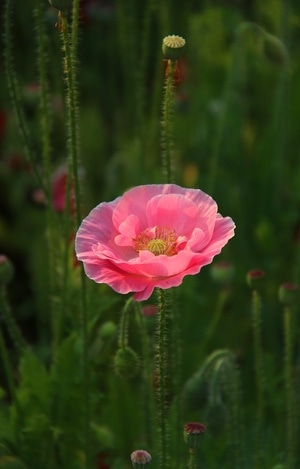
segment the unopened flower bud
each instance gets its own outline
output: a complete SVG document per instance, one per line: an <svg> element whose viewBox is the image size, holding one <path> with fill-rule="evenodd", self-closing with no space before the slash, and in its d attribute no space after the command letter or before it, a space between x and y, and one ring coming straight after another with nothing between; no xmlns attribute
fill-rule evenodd
<svg viewBox="0 0 300 469"><path fill-rule="evenodd" d="M14 268L13 265L9 259L4 255L0 255L0 285L5 285L9 283L13 277L14 272Z"/></svg>
<svg viewBox="0 0 300 469"><path fill-rule="evenodd" d="M254 269L256 270L250 270L247 274L247 282L250 287L254 290L256 290L260 288L262 284L262 280L265 276L265 272L263 270L259 269Z"/></svg>
<svg viewBox="0 0 300 469"><path fill-rule="evenodd" d="M271 62L277 65L283 65L287 62L288 58L288 53L286 48L281 40L275 36L265 33L264 36L263 49L263 53L266 58Z"/></svg>
<svg viewBox="0 0 300 469"><path fill-rule="evenodd" d="M177 35L172 35L168 36L163 39L162 50L165 57L167 59L174 61L178 59L182 56L184 48L184 47L186 43L185 39Z"/></svg>
<svg viewBox="0 0 300 469"><path fill-rule="evenodd" d="M280 286L278 294L279 296L279 300L286 306L291 306L295 304L297 300L298 296L298 285L291 283L285 283Z"/></svg>
<svg viewBox="0 0 300 469"><path fill-rule="evenodd" d="M132 464L134 468L139 468L142 466L140 465L145 465L151 462L151 458L152 460L150 453L144 450L137 450L131 453L131 458Z"/></svg>
<svg viewBox="0 0 300 469"><path fill-rule="evenodd" d="M188 447L192 449L196 449L196 450L200 448L202 436L203 434L206 430L206 426L201 423L197 422L190 422L184 425L184 439Z"/></svg>
<svg viewBox="0 0 300 469"><path fill-rule="evenodd" d="M213 264L210 271L211 276L214 281L220 285L229 285L232 280L234 273L234 266L229 262L225 261L221 261Z"/></svg>
<svg viewBox="0 0 300 469"><path fill-rule="evenodd" d="M99 337L101 337L103 339L108 339L116 335L117 328L116 324L112 321L105 321L107 322L103 323L99 331Z"/></svg>
<svg viewBox="0 0 300 469"><path fill-rule="evenodd" d="M130 347L126 346L119 349L116 354L114 358L114 367L117 373L120 377L124 379L128 379L132 377L137 373L139 366L139 359L136 353Z"/></svg>
<svg viewBox="0 0 300 469"><path fill-rule="evenodd" d="M68 11L71 8L73 0L49 0L49 2L53 7L62 12Z"/></svg>

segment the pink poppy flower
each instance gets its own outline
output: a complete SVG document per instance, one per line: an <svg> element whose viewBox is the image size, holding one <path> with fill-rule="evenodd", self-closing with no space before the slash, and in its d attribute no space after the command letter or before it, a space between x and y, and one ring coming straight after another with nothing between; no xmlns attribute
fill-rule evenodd
<svg viewBox="0 0 300 469"><path fill-rule="evenodd" d="M116 291L123 294L134 292L134 300L139 301L148 299L156 287L166 289L180 285L185 276L197 274L203 266L211 263L215 255L219 254L222 248L234 234L235 226L231 218L221 216L217 211L217 204L211 197L200 190L184 188L174 184L136 186L122 196L109 203L100 203L83 221L76 235L75 248L78 259L83 262L86 275L98 283L106 283Z"/></svg>

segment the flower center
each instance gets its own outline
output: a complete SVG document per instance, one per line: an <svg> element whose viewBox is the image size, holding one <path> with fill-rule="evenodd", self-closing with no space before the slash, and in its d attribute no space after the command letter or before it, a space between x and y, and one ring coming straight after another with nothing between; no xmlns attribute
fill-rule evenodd
<svg viewBox="0 0 300 469"><path fill-rule="evenodd" d="M154 227L156 228L146 230L138 235L134 240L134 249L138 252L142 250L147 250L151 252L156 256L163 254L168 256L172 256L177 254L176 240L177 240L174 230L163 227Z"/></svg>

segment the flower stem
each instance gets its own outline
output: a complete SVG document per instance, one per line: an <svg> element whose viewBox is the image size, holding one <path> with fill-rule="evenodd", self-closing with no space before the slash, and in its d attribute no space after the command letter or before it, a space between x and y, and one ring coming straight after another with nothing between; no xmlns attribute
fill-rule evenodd
<svg viewBox="0 0 300 469"><path fill-rule="evenodd" d="M19 328L12 315L10 307L7 301L5 288L2 286L0 289L0 310L6 323L8 331L15 347L20 352L21 352L28 347Z"/></svg>
<svg viewBox="0 0 300 469"><path fill-rule="evenodd" d="M145 321L145 317L142 315L141 310L139 303L135 302L134 306L135 308L136 315L140 329L142 349L143 367L143 386L144 390L143 394L144 416L145 414L144 423L144 427L147 440L147 445L151 448L153 445L153 441L155 433L154 424L155 409L155 405L153 391L152 369L151 365L150 350L149 336L147 332Z"/></svg>
<svg viewBox="0 0 300 469"><path fill-rule="evenodd" d="M193 448L189 448L189 454L188 469L197 469L199 468L198 461L198 452L197 450Z"/></svg>
<svg viewBox="0 0 300 469"><path fill-rule="evenodd" d="M289 307L285 305L284 312L284 334L285 342L284 365L285 384L286 394L286 421L287 443L287 465L289 469L293 469L295 462L296 434L296 422L295 401L292 366L292 344L291 321L291 311Z"/></svg>
<svg viewBox="0 0 300 469"><path fill-rule="evenodd" d="M70 228L70 189L71 185L70 176L74 181L76 216L76 222L78 227L81 221L80 204L79 165L79 150L78 113L77 99L76 72L78 32L79 4L79 0L73 0L71 35L70 33L67 15L61 14L61 31L64 54L64 69L67 88L66 102L67 108L68 152L68 170L67 193L66 228L66 236ZM90 377L88 362L88 325L86 297L85 275L82 267L81 272L81 325L83 348L83 374L84 390L83 394L84 416L84 421L85 463L85 467L89 468L90 458ZM65 258L65 282L68 283L68 247L66 244ZM66 243L70 240L66 237Z"/></svg>
<svg viewBox="0 0 300 469"><path fill-rule="evenodd" d="M265 406L264 387L264 377L263 354L262 342L261 325L261 299L257 290L253 290L252 295L252 321L254 344L256 384L257 394L257 433L256 442L255 463L255 467L262 467L263 455L262 450L263 430Z"/></svg>
<svg viewBox="0 0 300 469"><path fill-rule="evenodd" d="M158 469L167 469L169 466L169 429L167 416L168 412L168 403L167 403L169 387L167 372L169 367L169 348L168 325L169 321L166 294L164 290L158 288L158 312L157 335L156 363L158 380L157 387L157 392L158 432L159 438L158 442L159 458Z"/></svg>
<svg viewBox="0 0 300 469"><path fill-rule="evenodd" d="M168 64L167 69L165 83L165 91L163 99L162 128L161 134L163 151L162 154L162 168L163 172L164 182L169 183L175 182L175 167L173 147L172 128L172 124L173 102L174 98L173 83L176 64L176 61L168 60Z"/></svg>
<svg viewBox="0 0 300 469"><path fill-rule="evenodd" d="M133 297L130 297L126 302L123 309L121 314L120 327L118 342L118 346L121 348L127 347L128 343L128 311L133 301Z"/></svg>
<svg viewBox="0 0 300 469"><path fill-rule="evenodd" d="M40 186L47 196L47 188L38 168L37 160L37 156L30 141L30 136L29 131L21 104L20 91L20 86L17 78L13 54L13 47L11 33L11 19L14 2L13 0L7 0L5 5L4 18L4 53L6 74L9 93L18 126L24 152L25 155L32 167L35 176Z"/></svg>

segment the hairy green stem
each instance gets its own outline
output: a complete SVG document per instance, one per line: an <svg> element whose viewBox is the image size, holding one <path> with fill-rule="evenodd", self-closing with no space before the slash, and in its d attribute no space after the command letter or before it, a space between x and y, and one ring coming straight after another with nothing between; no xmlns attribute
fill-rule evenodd
<svg viewBox="0 0 300 469"><path fill-rule="evenodd" d="M163 99L162 126L161 134L163 151L162 154L162 168L163 172L164 182L169 183L175 182L175 167L173 147L172 126L173 103L174 99L174 94L173 85L175 69L176 65L176 61L169 60L166 73L165 86L165 91Z"/></svg>
<svg viewBox="0 0 300 469"><path fill-rule="evenodd" d="M40 88L40 107L39 120L41 133L43 168L48 197L46 214L47 226L46 234L47 252L49 296L49 315L51 318L53 326L54 348L58 347L59 337L59 333L57 333L61 321L59 311L55 304L54 299L57 294L56 285L55 250L56 242L55 238L56 226L56 220L53 207L51 184L52 169L51 160L51 117L47 70L48 66L47 41L44 24L42 4L44 4L43 0L35 0L35 12L37 36L37 60Z"/></svg>
<svg viewBox="0 0 300 469"><path fill-rule="evenodd" d="M263 439L263 431L265 407L264 377L263 353L261 325L261 299L257 290L253 290L252 295L252 322L254 345L255 372L257 397L257 431L256 440L255 463L255 467L259 468L262 467L263 461L262 443Z"/></svg>
<svg viewBox="0 0 300 469"><path fill-rule="evenodd" d="M293 378L292 361L292 341L291 318L291 310L287 305L284 309L284 337L285 341L284 348L285 346L284 355L284 374L285 378L286 402L286 430L287 452L287 468L292 469L295 467L296 433L296 410Z"/></svg>
<svg viewBox="0 0 300 469"><path fill-rule="evenodd" d="M80 200L79 159L78 109L77 102L78 96L76 78L76 72L78 32L79 0L73 0L71 35L69 32L69 26L67 16L63 14L60 15L61 24L61 31L64 54L64 69L67 88L66 102L67 106L68 155L68 172L67 195L66 226L66 234L68 235L70 227L70 201L71 177L74 181L76 220L77 227L81 223ZM83 345L83 373L84 391L83 395L84 413L84 430L85 452L86 457L85 462L86 469L90 463L90 377L88 361L88 326L85 275L82 267L81 269L81 326ZM69 250L66 245L65 268L65 282L68 283L68 254ZM66 243L70 242L67 236Z"/></svg>
<svg viewBox="0 0 300 469"><path fill-rule="evenodd" d="M193 448L189 448L189 454L188 469L197 469L199 468L198 459L198 452L197 450Z"/></svg>
<svg viewBox="0 0 300 469"><path fill-rule="evenodd" d="M153 388L153 379L151 361L150 344L149 337L146 326L146 318L142 314L140 304L135 301L134 305L138 324L140 329L140 333L142 348L143 377L143 387L144 391L143 393L144 415L144 426L148 447L153 447L155 431L154 426L155 406Z"/></svg>
<svg viewBox="0 0 300 469"><path fill-rule="evenodd" d="M118 342L118 346L121 348L127 347L128 343L128 311L131 306L133 302L133 297L130 297L126 302L123 309L121 314L120 325Z"/></svg>
<svg viewBox="0 0 300 469"><path fill-rule="evenodd" d="M0 286L0 311L2 314L7 327L8 331L16 349L20 352L27 348L26 342L16 322L15 321L8 303L5 288L4 286Z"/></svg>
<svg viewBox="0 0 300 469"><path fill-rule="evenodd" d="M4 16L4 47L5 69L10 97L14 110L25 155L32 167L35 176L41 188L49 199L49 195L42 176L40 173L38 166L38 160L37 156L33 150L30 140L30 136L26 121L22 107L20 95L20 86L17 77L13 54L13 48L11 30L11 19L14 2L14 0L7 0L5 5Z"/></svg>
<svg viewBox="0 0 300 469"><path fill-rule="evenodd" d="M156 364L158 381L157 386L157 411L158 419L157 423L158 427L158 434L159 438L158 442L159 458L159 469L169 469L169 436L168 413L169 384L168 369L169 371L169 337L168 332L169 314L165 290L158 289L158 312L157 335Z"/></svg>

